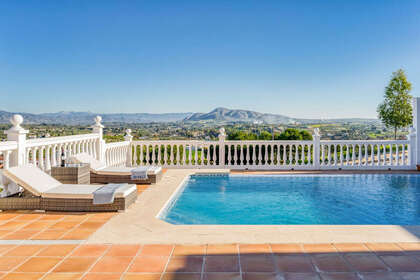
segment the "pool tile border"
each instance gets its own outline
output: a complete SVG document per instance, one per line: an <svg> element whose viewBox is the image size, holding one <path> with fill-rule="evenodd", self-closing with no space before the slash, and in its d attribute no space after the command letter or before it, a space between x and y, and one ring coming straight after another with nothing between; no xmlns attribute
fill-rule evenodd
<svg viewBox="0 0 420 280"><path fill-rule="evenodd" d="M135 204L123 213L119 213L89 237L87 243L132 243L155 244L208 244L215 243L220 244L243 243L251 244L270 243L352 243L397 242L420 242L420 226L408 226L404 227L395 225L378 226L374 225L269 225L248 226L244 225L173 225L156 218L159 213L188 177L193 174L218 173L226 174L226 170L208 169L172 169L167 171L160 182L144 191ZM331 171L324 173L331 174ZM285 174L285 171L278 174Z"/></svg>

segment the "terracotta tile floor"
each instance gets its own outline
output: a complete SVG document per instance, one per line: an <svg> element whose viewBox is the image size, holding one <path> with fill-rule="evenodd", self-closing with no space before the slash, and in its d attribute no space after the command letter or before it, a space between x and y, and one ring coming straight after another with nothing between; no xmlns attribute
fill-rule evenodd
<svg viewBox="0 0 420 280"><path fill-rule="evenodd" d="M5 211L0 214L0 240L85 240L111 218L115 213L64 213L52 212L40 213L33 211Z"/></svg>
<svg viewBox="0 0 420 280"><path fill-rule="evenodd" d="M184 280L195 279L199 280L212 279L264 280L323 279L375 279L379 280L394 279L420 279L420 243L412 243L396 244L319 244L315 246L298 244L224 245L114 245L107 244L91 245L0 245L0 279L41 279L45 280L90 279L153 279ZM379 251L367 249L374 248Z"/></svg>
<svg viewBox="0 0 420 280"><path fill-rule="evenodd" d="M0 213L0 240L85 240L117 213L67 213L51 212L41 213L34 211L5 211ZM152 185L137 185L139 195Z"/></svg>

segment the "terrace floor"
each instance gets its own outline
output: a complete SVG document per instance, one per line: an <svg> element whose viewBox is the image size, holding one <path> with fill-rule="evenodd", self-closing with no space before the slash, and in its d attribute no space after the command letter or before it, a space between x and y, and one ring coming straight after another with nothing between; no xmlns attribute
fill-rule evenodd
<svg viewBox="0 0 420 280"><path fill-rule="evenodd" d="M420 279L420 243L373 243L371 244L271 244L249 245L245 244L203 245L149 245L133 244L127 245L107 244L86 245L82 244L42 245L0 245L0 279L42 279L46 280L91 279L105 280L110 279L145 279L152 280L165 279L196 280L207 279L230 280L235 279L256 280L305 279L303 280L322 279L376 279Z"/></svg>

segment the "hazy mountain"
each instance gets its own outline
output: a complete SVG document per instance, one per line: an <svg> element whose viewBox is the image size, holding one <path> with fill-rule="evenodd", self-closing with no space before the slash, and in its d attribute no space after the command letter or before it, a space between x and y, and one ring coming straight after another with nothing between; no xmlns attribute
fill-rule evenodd
<svg viewBox="0 0 420 280"><path fill-rule="evenodd" d="M220 107L215 109L208 113L197 113L193 114L185 119L184 121L218 122L262 122L272 124L279 124L302 123L310 124L313 123L350 123L348 122L357 123L376 123L380 122L376 119L351 118L329 119L307 119L293 118L286 116L277 114L273 114L261 113L253 111L245 110L237 110Z"/></svg>
<svg viewBox="0 0 420 280"><path fill-rule="evenodd" d="M169 113L159 114L137 113L124 113L102 114L87 112L68 112L46 113L38 114L22 113L18 112L24 117L24 123L41 124L39 123L52 124L66 124L70 125L83 124L93 124L95 116L100 115L105 123L117 122L126 123L136 123L159 122L169 122L180 121L191 115L193 113ZM9 123L9 120L14 113L4 111L0 111L0 123Z"/></svg>
<svg viewBox="0 0 420 280"><path fill-rule="evenodd" d="M212 121L235 122L252 122L259 121L269 123L289 123L294 122L294 119L282 115L268 114L251 111L245 110L235 110L219 107L208 113L196 113L184 119L184 121Z"/></svg>
<svg viewBox="0 0 420 280"><path fill-rule="evenodd" d="M220 107L215 109L208 113L168 113L160 114L138 113L124 113L102 114L87 112L64 112L36 114L26 113L20 113L24 118L24 123L41 124L41 123L50 124L86 125L94 123L94 118L98 115L102 116L104 123L137 123L160 122L175 122L179 121L192 122L222 122L226 123L239 122L257 122L273 124L306 123L346 123L350 122L359 123L378 123L378 119L370 119L354 118L328 119L324 120L318 119L303 119L293 118L282 115L261 113L247 110L235 110ZM0 123L9 123L9 120L14 113L5 111L0 111Z"/></svg>

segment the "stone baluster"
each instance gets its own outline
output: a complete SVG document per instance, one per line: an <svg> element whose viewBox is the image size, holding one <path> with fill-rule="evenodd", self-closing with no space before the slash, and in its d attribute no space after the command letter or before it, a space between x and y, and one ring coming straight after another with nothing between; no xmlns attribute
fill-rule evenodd
<svg viewBox="0 0 420 280"><path fill-rule="evenodd" d="M327 147L327 165L329 166L333 165L331 163L331 151L332 149L330 144L326 145Z"/></svg>
<svg viewBox="0 0 420 280"><path fill-rule="evenodd" d="M247 144L246 147L246 161L245 165L248 166L249 166L250 158L250 144Z"/></svg>
<svg viewBox="0 0 420 280"><path fill-rule="evenodd" d="M171 145L170 143L170 151L169 155L170 165L173 165L174 163L174 149L175 145Z"/></svg>
<svg viewBox="0 0 420 280"><path fill-rule="evenodd" d="M288 154L287 149L288 145L287 144L283 144L282 147L282 158L283 164L282 164L283 166L287 165L287 160Z"/></svg>
<svg viewBox="0 0 420 280"><path fill-rule="evenodd" d="M4 160L4 164L3 168L5 169L8 169L10 166L10 156L12 152L10 151L6 151L4 152L3 153Z"/></svg>
<svg viewBox="0 0 420 280"><path fill-rule="evenodd" d="M405 152L406 154L405 148L405 144L402 144L402 148L401 146L402 151L402 155L401 157L402 161L402 165L407 165L406 161L406 157Z"/></svg>
<svg viewBox="0 0 420 280"><path fill-rule="evenodd" d="M51 166L50 153L50 146L46 146L45 149L45 170L51 170Z"/></svg>
<svg viewBox="0 0 420 280"><path fill-rule="evenodd" d="M144 154L143 156L144 145L143 143L139 143L141 144L138 146L139 150L138 148L139 152L139 165L143 165L144 163L143 164ZM166 155L166 152L165 153Z"/></svg>
<svg viewBox="0 0 420 280"><path fill-rule="evenodd" d="M37 165L37 149L38 148L34 147L31 149L32 155L32 163L33 165Z"/></svg>
<svg viewBox="0 0 420 280"><path fill-rule="evenodd" d="M369 145L371 150L371 154L370 159L371 159L370 166L373 166L375 163L375 156L374 145L371 144Z"/></svg>
<svg viewBox="0 0 420 280"><path fill-rule="evenodd" d="M244 166L245 163L244 154L245 145L239 145L240 149L240 157L239 164L240 166Z"/></svg>
<svg viewBox="0 0 420 280"><path fill-rule="evenodd" d="M201 165L204 165L204 144L201 144Z"/></svg>
<svg viewBox="0 0 420 280"><path fill-rule="evenodd" d="M138 162L138 145L136 144L132 144L133 158L133 165L136 166L138 165L137 160Z"/></svg>
<svg viewBox="0 0 420 280"><path fill-rule="evenodd" d="M390 148L389 155L389 165L392 165L390 166L394 165L394 160L393 151L393 147L392 142L390 145L389 143Z"/></svg>
<svg viewBox="0 0 420 280"><path fill-rule="evenodd" d="M192 144L189 144L188 147L188 166L191 166L192 164ZM187 148L187 145L186 146Z"/></svg>
<svg viewBox="0 0 420 280"><path fill-rule="evenodd" d="M207 156L206 154L207 165L210 165L210 145L208 145L207 148Z"/></svg>
<svg viewBox="0 0 420 280"><path fill-rule="evenodd" d="M346 166L350 165L349 164L350 158L350 151L349 144L346 144L346 158L345 156L346 160Z"/></svg>
<svg viewBox="0 0 420 280"><path fill-rule="evenodd" d="M25 159L24 164L27 165L25 164L30 164L30 150L31 152L30 148L27 148L26 151Z"/></svg>
<svg viewBox="0 0 420 280"><path fill-rule="evenodd" d="M312 152L311 152L313 148L313 145L310 144L306 147L308 147L308 154L307 159L308 157L308 163L306 164L310 165L312 160Z"/></svg>
<svg viewBox="0 0 420 280"><path fill-rule="evenodd" d="M51 166L57 166L57 145L55 144L51 146Z"/></svg>
<svg viewBox="0 0 420 280"><path fill-rule="evenodd" d="M38 164L40 169L44 170L45 169L44 158L44 146L41 146L39 150L39 162Z"/></svg>
<svg viewBox="0 0 420 280"><path fill-rule="evenodd" d="M227 146L227 154L228 156L227 161L227 165L230 166L231 164L231 159L232 161L231 156L231 146L229 143Z"/></svg>

